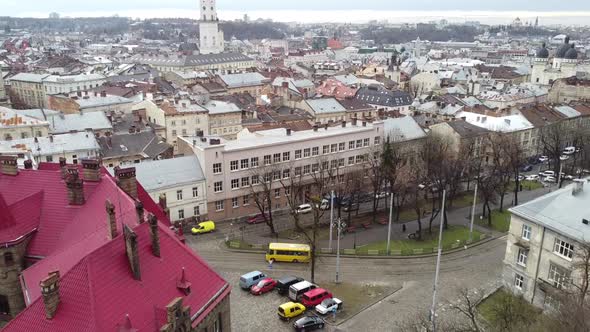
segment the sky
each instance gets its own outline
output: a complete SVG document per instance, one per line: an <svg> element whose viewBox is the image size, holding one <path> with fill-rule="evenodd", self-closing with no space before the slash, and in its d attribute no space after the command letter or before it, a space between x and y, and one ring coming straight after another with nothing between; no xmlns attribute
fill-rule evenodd
<svg viewBox="0 0 590 332"><path fill-rule="evenodd" d="M478 20L489 23L506 23L518 16L528 21L539 15L547 24L565 23L578 24L586 24L590 15L590 1L584 0L549 1L545 0L446 0L442 1L422 0L403 1L393 0L373 0L357 1L335 0L303 0L291 1L269 0L217 0L219 17L228 20L240 18L246 13L252 18L271 18L277 21L292 21L296 18L303 22L363 22L371 19L397 21L423 20L446 18L455 21ZM57 12L64 16L106 16L117 15L143 18L156 17L198 17L198 0L107 0L91 1L69 0L0 0L1 15L28 17L47 17L50 12Z"/></svg>

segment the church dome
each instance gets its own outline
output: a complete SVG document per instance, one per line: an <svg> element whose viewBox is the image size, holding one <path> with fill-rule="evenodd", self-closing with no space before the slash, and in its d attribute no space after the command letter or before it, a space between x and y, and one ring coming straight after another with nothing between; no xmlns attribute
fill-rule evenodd
<svg viewBox="0 0 590 332"><path fill-rule="evenodd" d="M547 48L545 43L543 43L541 48L537 50L536 57L539 58L548 58L549 56L549 52Z"/></svg>
<svg viewBox="0 0 590 332"><path fill-rule="evenodd" d="M572 44L570 49L565 53L565 57L566 59L570 59L574 60L577 59L578 55L577 50L576 52L575 46L576 45Z"/></svg>
<svg viewBox="0 0 590 332"><path fill-rule="evenodd" d="M557 49L556 56L558 58L564 58L566 53L571 48L569 44L569 36L565 38L565 43Z"/></svg>

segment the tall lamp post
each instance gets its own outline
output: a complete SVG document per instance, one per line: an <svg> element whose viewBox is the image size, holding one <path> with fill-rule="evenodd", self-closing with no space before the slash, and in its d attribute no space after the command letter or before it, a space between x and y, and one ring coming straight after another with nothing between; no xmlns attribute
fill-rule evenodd
<svg viewBox="0 0 590 332"><path fill-rule="evenodd" d="M386 251L387 249L387 255L390 255L390 246L391 232L391 228L393 212L393 193L391 192L389 193L390 197L390 201L389 216L388 226L387 241Z"/></svg>
<svg viewBox="0 0 590 332"><path fill-rule="evenodd" d="M442 241L444 218L445 202L446 194L446 190L443 190L443 196L441 210L441 217L439 231L438 251L436 267L434 284L433 289L433 298L430 316L433 328L433 332L436 332L437 328L436 323L436 302L437 298L436 297L437 293L439 273L440 267L440 263L442 251Z"/></svg>
<svg viewBox="0 0 590 332"><path fill-rule="evenodd" d="M340 283L339 277L340 269L340 244L341 224L341 220L339 217L337 220L338 227L337 238L338 236L337 243L337 248L336 265L336 269L335 282L336 284Z"/></svg>
<svg viewBox="0 0 590 332"><path fill-rule="evenodd" d="M332 251L332 247L333 235L332 237L333 231L333 225L334 206L334 192L332 189L330 199L330 210L331 208L330 215L330 220L329 239L329 248L330 252Z"/></svg>
<svg viewBox="0 0 590 332"><path fill-rule="evenodd" d="M473 228L474 224L475 210L477 198L478 187L478 183L476 182L475 186L473 202L471 213L470 229L469 236L469 241L471 244L472 240Z"/></svg>

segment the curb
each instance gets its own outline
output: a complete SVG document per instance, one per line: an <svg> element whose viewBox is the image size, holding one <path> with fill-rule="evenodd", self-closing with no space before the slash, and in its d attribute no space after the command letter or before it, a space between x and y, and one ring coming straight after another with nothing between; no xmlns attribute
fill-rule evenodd
<svg viewBox="0 0 590 332"><path fill-rule="evenodd" d="M406 259L423 258L436 257L438 253L432 253L430 254L411 255L403 256L393 256L349 255L341 254L340 257L348 258L365 259ZM445 251L442 252L442 255L446 255L471 249L492 241L503 238L506 234L497 237L491 236L470 245L466 249L462 247ZM239 253L257 253L262 254L267 252L263 250L231 249L224 244L224 242L221 242L220 246L222 250ZM323 254L319 252L316 255L319 257L336 257L336 254Z"/></svg>

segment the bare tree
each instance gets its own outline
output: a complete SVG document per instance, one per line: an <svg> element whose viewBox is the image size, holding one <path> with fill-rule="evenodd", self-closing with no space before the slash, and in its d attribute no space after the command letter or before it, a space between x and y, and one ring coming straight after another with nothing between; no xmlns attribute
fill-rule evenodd
<svg viewBox="0 0 590 332"><path fill-rule="evenodd" d="M452 310L457 312L466 317L469 323L469 327L468 327L470 331L478 332L483 331L478 321L477 305L484 299L484 292L480 290L469 291L469 290L465 288L460 290L459 295L459 299L454 302L449 302L449 308Z"/></svg>
<svg viewBox="0 0 590 332"><path fill-rule="evenodd" d="M369 152L367 160L363 165L365 172L368 176L372 191L372 222L375 223L380 197L380 192L382 191L386 181L385 174L386 169L382 164L384 152L388 150L385 146L389 144L389 141L384 145L384 149L378 146L374 146Z"/></svg>
<svg viewBox="0 0 590 332"><path fill-rule="evenodd" d="M277 182L273 180L277 173L281 174L279 178L282 176L280 169L274 165L269 165L261 167L254 168L249 172L250 176L249 192L266 225L268 226L272 236L277 234L274 223L273 216L273 207L272 203L274 198L273 191L278 186Z"/></svg>

